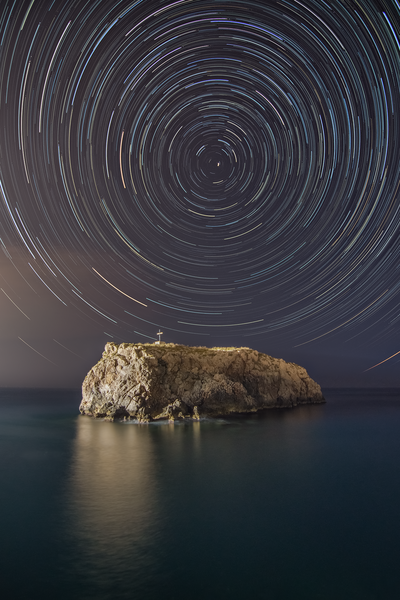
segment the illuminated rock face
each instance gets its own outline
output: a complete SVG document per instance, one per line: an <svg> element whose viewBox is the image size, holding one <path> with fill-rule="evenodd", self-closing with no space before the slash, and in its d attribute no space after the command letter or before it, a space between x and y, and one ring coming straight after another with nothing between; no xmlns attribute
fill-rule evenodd
<svg viewBox="0 0 400 600"><path fill-rule="evenodd" d="M170 344L123 344L107 343L101 360L90 370L83 383L83 396L80 408L82 414L113 420L117 418L135 419L143 422L160 419L194 418L251 412L274 407L291 407L301 404L324 402L320 386L310 378L304 368L247 348L215 348L193 347Z"/></svg>

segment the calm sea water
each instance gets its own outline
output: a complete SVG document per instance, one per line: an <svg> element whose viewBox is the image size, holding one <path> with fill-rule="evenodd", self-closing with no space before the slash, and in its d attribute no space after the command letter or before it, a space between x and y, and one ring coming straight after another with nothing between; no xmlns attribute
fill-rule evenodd
<svg viewBox="0 0 400 600"><path fill-rule="evenodd" d="M98 421L78 415L80 390L0 390L0 587L2 599L93 599L97 600L156 599L383 600L400 599L400 390L347 390L324 390L328 404L270 411L257 415L188 423L139 425Z"/></svg>

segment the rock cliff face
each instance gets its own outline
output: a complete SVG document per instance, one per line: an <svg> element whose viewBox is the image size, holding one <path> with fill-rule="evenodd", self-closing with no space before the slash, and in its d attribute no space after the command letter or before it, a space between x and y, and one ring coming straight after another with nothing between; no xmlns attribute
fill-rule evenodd
<svg viewBox="0 0 400 600"><path fill-rule="evenodd" d="M300 404L324 402L320 386L309 377L305 369L295 364L286 362L247 348L216 348L192 347L169 344L123 344L107 343L101 360L90 370L83 383L83 396L80 408L82 414L109 419L126 418L144 422L160 419L199 418L205 416L212 416L251 412L274 407L291 407Z"/></svg>

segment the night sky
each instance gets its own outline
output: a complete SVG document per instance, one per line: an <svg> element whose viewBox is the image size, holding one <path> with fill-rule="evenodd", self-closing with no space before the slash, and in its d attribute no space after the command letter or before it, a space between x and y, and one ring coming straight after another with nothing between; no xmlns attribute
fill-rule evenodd
<svg viewBox="0 0 400 600"><path fill-rule="evenodd" d="M98 360L106 342L153 342L160 327L164 341L203 346L246 346L301 364L323 386L400 386L399 294L400 280L400 0L264 0L260 1L188 0L111 0L2 0L0 7L0 352L0 386L79 386L89 368Z"/></svg>

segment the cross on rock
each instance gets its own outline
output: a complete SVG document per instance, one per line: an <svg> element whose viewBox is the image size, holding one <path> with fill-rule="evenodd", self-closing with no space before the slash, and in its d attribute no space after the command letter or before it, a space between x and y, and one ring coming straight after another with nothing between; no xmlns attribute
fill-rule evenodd
<svg viewBox="0 0 400 600"><path fill-rule="evenodd" d="M159 329L159 332L157 334L159 337L158 343L162 342L161 341L161 335L163 335L163 331L162 333Z"/></svg>

